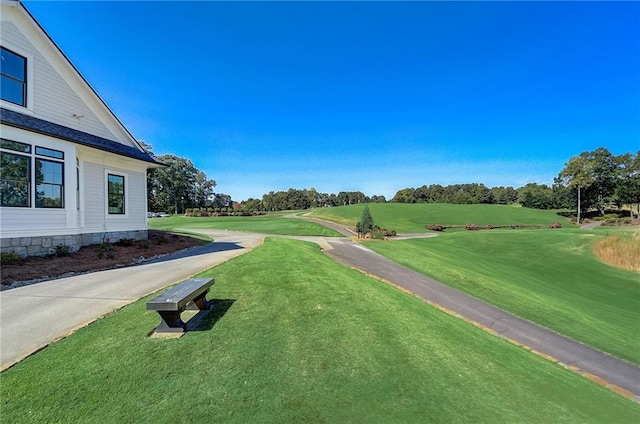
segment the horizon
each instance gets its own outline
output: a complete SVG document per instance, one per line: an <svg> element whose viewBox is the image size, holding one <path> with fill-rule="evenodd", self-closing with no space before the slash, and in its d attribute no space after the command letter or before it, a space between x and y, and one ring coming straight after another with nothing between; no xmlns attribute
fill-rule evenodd
<svg viewBox="0 0 640 424"><path fill-rule="evenodd" d="M368 196L384 195L389 201L399 189L412 187L474 183L518 188L530 183L551 184L569 158L604 146L615 155L640 150L640 3L630 2L330 2L55 2L23 1L30 12L137 140L150 144L156 155L171 154L186 158L218 184L214 190L238 201L292 188L329 193L360 191Z"/></svg>

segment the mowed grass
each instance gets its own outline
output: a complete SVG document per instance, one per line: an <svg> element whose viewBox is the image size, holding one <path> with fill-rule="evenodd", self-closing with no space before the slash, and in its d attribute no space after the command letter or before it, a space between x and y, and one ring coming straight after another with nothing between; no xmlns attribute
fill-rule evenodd
<svg viewBox="0 0 640 424"><path fill-rule="evenodd" d="M560 222L565 226L572 226L565 217L560 216L554 211L539 210L507 205L490 205L482 204L466 205L431 203L413 204L388 203L384 204L368 204L376 225L403 233L413 233L426 232L425 226L429 224L456 225L476 224L483 227L488 224L499 225L549 225L556 221ZM336 222L354 227L361 218L364 204L338 207L313 209L304 215Z"/></svg>
<svg viewBox="0 0 640 424"><path fill-rule="evenodd" d="M258 233L287 235L310 236L343 237L340 233L318 224L300 219L268 215L264 216L238 217L188 217L176 215L166 218L157 218L149 219L149 225L150 229L171 231L177 229L210 229L254 232Z"/></svg>
<svg viewBox="0 0 640 424"><path fill-rule="evenodd" d="M563 230L503 230L445 233L436 238L374 243L367 243L368 247L397 262L496 306L606 352L640 365L640 273L616 269L598 260L592 252L594 242L603 238L599 233L573 229Z"/></svg>
<svg viewBox="0 0 640 424"><path fill-rule="evenodd" d="M268 239L262 247L204 273L218 279L208 298L218 299L218 306L200 328L177 340L161 340L144 337L159 322L155 312L146 311L143 299L81 330L2 373L2 422L126 422L147 423L210 422L344 423L505 422L637 422L640 406L574 373L440 311L414 297L332 261L311 244L294 240Z"/></svg>

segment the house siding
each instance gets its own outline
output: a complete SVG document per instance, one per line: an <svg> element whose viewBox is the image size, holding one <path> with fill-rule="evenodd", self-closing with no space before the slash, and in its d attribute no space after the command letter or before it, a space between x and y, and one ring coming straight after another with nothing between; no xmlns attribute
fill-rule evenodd
<svg viewBox="0 0 640 424"><path fill-rule="evenodd" d="M64 209L49 209L30 207L0 207L0 252L15 252L23 256L52 254L58 245L69 246L72 251L86 245L100 243L106 240L116 241L121 238L147 239L146 196L146 169L156 162L139 147L135 139L109 109L47 35L42 30L19 2L3 1L1 6L0 45L27 58L27 108L0 100L2 115L1 134L3 138L64 152ZM106 176L109 171L126 176L126 213L122 215L109 215L106 208L107 198ZM80 189L79 206L76 198L77 183ZM79 163L79 180L76 164Z"/></svg>
<svg viewBox="0 0 640 424"><path fill-rule="evenodd" d="M29 55L28 59L33 60L33 79L32 83L33 97L32 111L35 117L109 139L115 140L116 136L109 130L47 61L20 30L11 22L3 21L0 36L3 46L23 55ZM83 118L74 118L74 114Z"/></svg>

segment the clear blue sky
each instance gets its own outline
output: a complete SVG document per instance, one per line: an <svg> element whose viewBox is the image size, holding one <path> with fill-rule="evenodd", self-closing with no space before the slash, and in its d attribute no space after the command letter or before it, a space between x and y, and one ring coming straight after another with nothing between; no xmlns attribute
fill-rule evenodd
<svg viewBox="0 0 640 424"><path fill-rule="evenodd" d="M30 11L135 137L152 145L155 153L186 157L218 184L216 190L241 200L274 191L315 187L319 192L360 191L392 197L398 189L433 184L478 183L519 187L530 182L550 184L570 157L604 146L615 154L640 150L640 3L634 2L133 2L56 2L24 1Z"/></svg>

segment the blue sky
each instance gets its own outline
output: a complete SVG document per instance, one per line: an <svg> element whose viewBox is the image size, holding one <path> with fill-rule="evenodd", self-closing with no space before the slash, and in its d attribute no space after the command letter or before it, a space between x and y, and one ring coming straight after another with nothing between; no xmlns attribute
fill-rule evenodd
<svg viewBox="0 0 640 424"><path fill-rule="evenodd" d="M79 2L24 1L29 10L135 137L152 145L155 153L186 157L218 184L215 191L229 194L236 200L258 198L270 191L315 187L320 192L358 191L392 197L398 189L432 184L479 183L519 187L530 182L550 184L570 157L604 146L615 154L640 150L640 2Z"/></svg>

